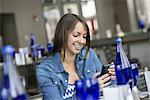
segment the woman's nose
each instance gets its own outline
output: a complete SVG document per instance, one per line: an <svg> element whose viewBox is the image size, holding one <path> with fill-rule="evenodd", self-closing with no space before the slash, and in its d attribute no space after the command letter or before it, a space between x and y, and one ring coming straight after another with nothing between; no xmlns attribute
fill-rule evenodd
<svg viewBox="0 0 150 100"><path fill-rule="evenodd" d="M83 44L84 44L85 40L82 36L81 36L79 40L80 43Z"/></svg>

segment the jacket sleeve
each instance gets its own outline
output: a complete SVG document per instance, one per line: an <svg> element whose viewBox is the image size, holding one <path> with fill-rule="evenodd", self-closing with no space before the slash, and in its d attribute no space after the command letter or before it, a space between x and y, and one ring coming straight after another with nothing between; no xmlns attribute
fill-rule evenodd
<svg viewBox="0 0 150 100"><path fill-rule="evenodd" d="M95 60L93 60L97 70L97 72L101 72L102 70L102 64L99 59L97 55L93 49L91 49L91 54L92 52L93 58ZM116 84L116 80L112 80L111 85L114 84Z"/></svg>
<svg viewBox="0 0 150 100"><path fill-rule="evenodd" d="M53 71L42 68L45 66L39 66L41 65L37 66L36 73L37 80L41 91L42 92L43 100L62 100L62 97L59 91L59 87L60 83L57 79L53 78L55 77Z"/></svg>

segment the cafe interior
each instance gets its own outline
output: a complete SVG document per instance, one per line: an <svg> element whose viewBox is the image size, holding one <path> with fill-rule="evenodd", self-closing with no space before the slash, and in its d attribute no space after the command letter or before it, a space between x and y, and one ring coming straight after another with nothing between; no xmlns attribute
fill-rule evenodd
<svg viewBox="0 0 150 100"><path fill-rule="evenodd" d="M139 99L133 99L135 100L150 100L150 5L150 0L0 0L0 49L7 45L12 45L15 50L14 64L23 87L28 95L29 100L42 100L42 94L37 83L37 79L35 74L36 67L51 51L55 29L58 22L61 17L65 14L69 13L76 14L84 18L90 30L91 49L93 48L103 65L116 61L116 47L115 38L120 36L122 39L123 48L126 56L131 64L135 62L138 66L137 88L139 92ZM0 51L0 84L3 81L4 65L3 53L4 52ZM35 41L34 41L38 49L37 49L40 53L36 56L31 56L31 41L33 34ZM112 99L115 100L127 100L127 99ZM104 100L113 100L111 99L105 98ZM107 93L103 93L104 98Z"/></svg>

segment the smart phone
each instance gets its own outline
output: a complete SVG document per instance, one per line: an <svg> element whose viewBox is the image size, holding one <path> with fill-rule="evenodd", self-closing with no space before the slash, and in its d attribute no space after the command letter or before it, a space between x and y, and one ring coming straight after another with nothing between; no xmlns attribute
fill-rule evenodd
<svg viewBox="0 0 150 100"><path fill-rule="evenodd" d="M96 76L96 78L98 78L107 73L108 73L108 71L109 67L113 64L106 64L102 66L102 70L101 73Z"/></svg>

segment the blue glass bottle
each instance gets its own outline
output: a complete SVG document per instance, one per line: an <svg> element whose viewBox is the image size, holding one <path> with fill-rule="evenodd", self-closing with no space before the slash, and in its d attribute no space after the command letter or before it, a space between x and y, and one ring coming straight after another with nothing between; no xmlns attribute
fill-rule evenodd
<svg viewBox="0 0 150 100"><path fill-rule="evenodd" d="M87 79L78 80L75 82L76 88L76 90L77 100L99 100L99 96L100 96L99 92L99 88L98 81L96 79L86 78Z"/></svg>
<svg viewBox="0 0 150 100"><path fill-rule="evenodd" d="M36 34L32 33L30 35L30 46L31 52L31 56L34 58L38 56L37 47L35 35Z"/></svg>
<svg viewBox="0 0 150 100"><path fill-rule="evenodd" d="M2 50L3 57L4 61L3 70L4 68L3 75L4 73L3 77L2 84L0 91L0 100L27 100L27 96L26 92L25 92L19 77L15 66L13 62L13 58L14 48L10 45L6 45L8 46L4 46Z"/></svg>
<svg viewBox="0 0 150 100"><path fill-rule="evenodd" d="M122 44L122 39L118 37L118 39L117 37L115 41L117 45L116 48L116 56L115 69L116 75L117 85L122 85L130 83L129 84L131 89L133 84L132 75L132 71L131 66L127 57L124 51Z"/></svg>
<svg viewBox="0 0 150 100"><path fill-rule="evenodd" d="M76 90L76 94L77 100L84 100L85 96L85 92L84 94L85 90L83 82L83 80L78 80L76 81L75 82Z"/></svg>
<svg viewBox="0 0 150 100"><path fill-rule="evenodd" d="M141 19L138 21L138 25L140 29L144 29L145 27L145 21Z"/></svg>
<svg viewBox="0 0 150 100"><path fill-rule="evenodd" d="M10 88L9 83L9 75L8 66L5 66L5 62L4 64L5 68L3 68L3 75L2 82L0 88L0 100L9 100L9 96L10 94L9 91L10 93L9 88Z"/></svg>
<svg viewBox="0 0 150 100"><path fill-rule="evenodd" d="M87 93L87 100L99 100L99 95L100 97L99 92L99 88L98 81L95 79L88 78L90 79L86 79L86 83Z"/></svg>
<svg viewBox="0 0 150 100"><path fill-rule="evenodd" d="M135 63L131 64L133 79L133 82L134 86L137 86L138 77L139 77L138 64L136 63Z"/></svg>
<svg viewBox="0 0 150 100"><path fill-rule="evenodd" d="M47 46L48 52L51 52L53 48L53 44L52 43L48 43Z"/></svg>

